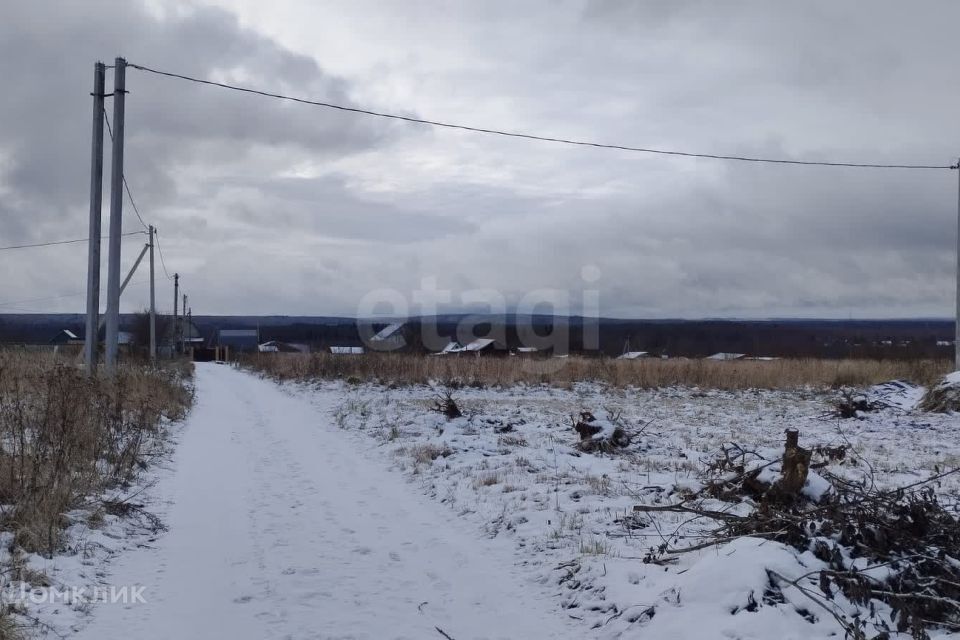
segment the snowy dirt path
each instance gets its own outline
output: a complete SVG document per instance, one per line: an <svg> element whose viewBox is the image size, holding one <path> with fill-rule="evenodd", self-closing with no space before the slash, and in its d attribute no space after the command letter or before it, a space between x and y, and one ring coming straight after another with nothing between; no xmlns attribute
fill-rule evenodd
<svg viewBox="0 0 960 640"><path fill-rule="evenodd" d="M189 639L193 638L268 639L443 639L436 626L456 640L583 637L539 585L528 582L514 567L511 544L479 538L444 507L419 494L399 473L388 470L382 456L335 426L326 408L286 394L272 383L218 364L197 365L197 401L178 446L175 471L158 490L162 499L170 501L166 532L153 548L129 551L114 564L109 581L117 585L144 585L145 604L96 604L91 622L78 636L84 638Z"/></svg>

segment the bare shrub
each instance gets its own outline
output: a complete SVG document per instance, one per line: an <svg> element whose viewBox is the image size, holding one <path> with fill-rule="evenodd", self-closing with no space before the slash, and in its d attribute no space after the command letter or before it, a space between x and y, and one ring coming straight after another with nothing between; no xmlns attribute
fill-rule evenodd
<svg viewBox="0 0 960 640"><path fill-rule="evenodd" d="M80 504L84 497L131 482L145 465L150 444L156 442L165 419L179 419L185 414L193 398L183 379L193 370L182 366L157 369L123 366L115 377L86 376L82 369L48 354L0 351L0 503L4 504L0 527L15 532L17 543L27 550L51 556L61 547L60 533L66 522L63 514Z"/></svg>
<svg viewBox="0 0 960 640"><path fill-rule="evenodd" d="M908 380L921 384L931 384L952 368L948 360L844 360L788 359L769 361L718 361L695 359L657 359L621 360L570 356L549 373L541 371L528 359L504 357L469 357L371 353L360 356L345 357L324 353L305 354L273 353L244 359L245 365L280 380L329 379L354 379L392 384L424 384L435 382L454 388L467 384L477 386L509 386L519 384L548 384L566 389L578 381L599 381L616 387L657 388L679 386L721 389L769 389L838 388L846 386L865 386L896 379Z"/></svg>
<svg viewBox="0 0 960 640"><path fill-rule="evenodd" d="M462 413L452 395L449 391L437 398L432 409L437 412L442 413L449 420L462 417Z"/></svg>

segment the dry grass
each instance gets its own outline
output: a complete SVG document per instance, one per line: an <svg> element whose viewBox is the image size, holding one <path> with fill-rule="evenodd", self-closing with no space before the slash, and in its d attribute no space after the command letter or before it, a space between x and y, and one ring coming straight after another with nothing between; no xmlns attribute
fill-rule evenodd
<svg viewBox="0 0 960 640"><path fill-rule="evenodd" d="M409 453L416 464L428 464L441 457L448 457L454 453L452 449L445 445L423 444L410 448Z"/></svg>
<svg viewBox="0 0 960 640"><path fill-rule="evenodd" d="M191 403L191 393L184 382L193 369L187 365L157 369L123 366L115 378L86 376L73 360L65 362L54 355L0 350L0 528L15 532L17 543L26 550L51 556L59 550L61 529L66 523L63 514L82 503L84 498L131 481L145 465L150 446L157 442L164 418L177 419L183 416Z"/></svg>
<svg viewBox="0 0 960 640"><path fill-rule="evenodd" d="M474 479L473 484L474 488L487 487L496 485L501 483L503 479L499 471L486 471L478 474Z"/></svg>
<svg viewBox="0 0 960 640"><path fill-rule="evenodd" d="M679 386L719 389L763 388L767 389L830 388L868 385L895 379L903 379L930 385L951 369L949 360L845 360L789 359L770 361L734 361L722 362L696 359L648 360L623 361L614 359L573 357L558 359L533 360L513 357L441 357L400 354L367 354L360 356L347 356L322 353L308 354L259 354L244 361L246 365L279 380L339 379L380 382L386 384L421 384L435 381L452 386L508 386L520 383L568 386L580 381L598 381L617 387L656 388Z"/></svg>

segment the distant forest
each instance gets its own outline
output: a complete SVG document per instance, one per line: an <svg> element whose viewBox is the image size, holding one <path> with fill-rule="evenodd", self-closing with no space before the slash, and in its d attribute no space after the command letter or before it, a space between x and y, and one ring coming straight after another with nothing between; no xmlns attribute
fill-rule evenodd
<svg viewBox="0 0 960 640"><path fill-rule="evenodd" d="M556 329L555 322L566 322L569 338L563 341L571 353L594 352L616 357L626 349L674 357L702 357L719 352L733 352L756 356L840 358L849 357L886 358L951 357L954 323L947 320L680 320L556 319L544 316L527 321L534 333L543 336ZM193 316L194 323L204 337L214 342L219 328L260 328L260 342L272 340L305 344L317 349L333 346L358 346L362 345L361 330L355 319L330 317L238 316ZM64 328L82 337L84 328L83 316L76 314L0 314L0 344L47 344ZM460 316L408 320L403 329L407 351L437 351L449 340L470 338L456 335ZM532 344L528 335L522 341L515 322L502 320L476 324L476 337L495 337L508 348ZM584 330L588 339L593 335L599 336L599 350L584 349ZM137 324L135 314L123 314L121 326L129 330ZM366 335L385 326L385 321L366 325ZM426 323L428 331L421 331L421 323ZM437 335L433 341L422 338Z"/></svg>

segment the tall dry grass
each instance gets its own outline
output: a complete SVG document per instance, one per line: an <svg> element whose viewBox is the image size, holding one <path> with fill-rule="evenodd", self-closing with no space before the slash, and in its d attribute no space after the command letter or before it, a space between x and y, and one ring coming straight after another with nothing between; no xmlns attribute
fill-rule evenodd
<svg viewBox="0 0 960 640"><path fill-rule="evenodd" d="M156 442L166 418L177 419L185 415L193 395L185 382L193 370L189 365L153 369L136 366L121 366L116 377L87 377L74 359L62 360L53 354L18 351L0 351L0 529L14 532L17 544L26 550L50 556L59 549L65 513L80 504L84 498L131 481L144 466L147 447Z"/></svg>
<svg viewBox="0 0 960 640"><path fill-rule="evenodd" d="M599 381L616 387L655 388L678 386L724 389L763 388L767 389L830 388L845 386L863 386L895 379L902 379L924 384L931 384L952 368L948 360L924 360L906 361L791 359L768 361L717 361L693 359L661 359L625 360L576 357L537 360L517 357L429 356L406 354L366 354L359 356L335 355L323 353L307 354L270 353L253 355L242 358L242 364L279 380L344 379L359 381L376 381L388 384L420 384L435 381L447 384L482 386L508 386L520 383L565 386L582 381Z"/></svg>

